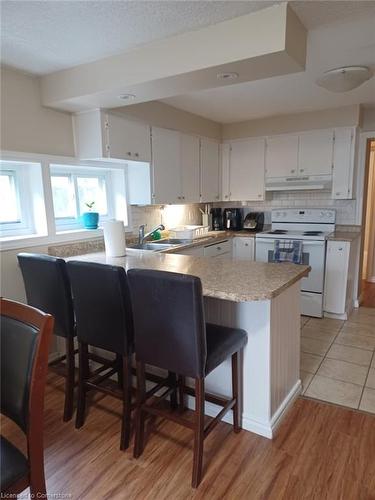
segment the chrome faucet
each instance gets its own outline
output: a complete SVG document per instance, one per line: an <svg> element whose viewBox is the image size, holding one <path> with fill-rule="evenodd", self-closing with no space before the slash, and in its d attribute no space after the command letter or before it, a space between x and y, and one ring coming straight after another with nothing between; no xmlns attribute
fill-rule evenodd
<svg viewBox="0 0 375 500"><path fill-rule="evenodd" d="M145 234L144 230L146 225L144 224L139 226L138 242L141 246L147 238L153 234L151 233L153 233L158 230L164 230L165 228L166 227L162 224L160 224L152 229L151 231Z"/></svg>

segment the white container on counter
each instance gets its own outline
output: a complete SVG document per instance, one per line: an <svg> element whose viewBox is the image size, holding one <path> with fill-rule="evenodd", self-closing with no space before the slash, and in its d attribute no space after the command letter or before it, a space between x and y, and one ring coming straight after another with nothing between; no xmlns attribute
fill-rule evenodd
<svg viewBox="0 0 375 500"><path fill-rule="evenodd" d="M106 255L109 257L118 257L126 255L126 249L125 230L123 221L111 220L103 223L103 229Z"/></svg>

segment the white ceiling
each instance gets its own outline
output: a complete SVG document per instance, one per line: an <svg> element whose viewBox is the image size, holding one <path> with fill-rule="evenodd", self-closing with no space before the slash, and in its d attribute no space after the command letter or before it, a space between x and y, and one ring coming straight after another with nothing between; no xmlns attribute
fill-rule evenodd
<svg viewBox="0 0 375 500"><path fill-rule="evenodd" d="M325 70L347 65L369 65L375 73L375 2L371 2L373 10L372 14L353 21L338 22L322 26L308 32L306 71L287 75L201 91L182 96L171 97L162 101L179 108L222 123L230 123L280 114L300 112L356 104L375 104L375 77L353 91L339 94L330 92L316 85L315 81Z"/></svg>
<svg viewBox="0 0 375 500"><path fill-rule="evenodd" d="M1 0L1 59L3 63L36 74L45 74L117 54L158 39L193 30L252 12L279 2L266 0L258 1L184 1L165 1L89 0L83 1L47 0L37 1Z"/></svg>

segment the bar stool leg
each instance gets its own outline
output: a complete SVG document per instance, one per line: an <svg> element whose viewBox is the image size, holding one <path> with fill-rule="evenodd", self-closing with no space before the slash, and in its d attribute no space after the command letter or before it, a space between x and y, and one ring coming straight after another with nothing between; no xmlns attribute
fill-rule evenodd
<svg viewBox="0 0 375 500"><path fill-rule="evenodd" d="M63 419L64 423L72 419L73 413L74 388L75 382L75 365L74 342L74 337L68 337L65 339L66 353L66 367L65 390L65 397Z"/></svg>
<svg viewBox="0 0 375 500"><path fill-rule="evenodd" d="M120 389L123 389L124 379L124 378L123 357L121 355L117 354L116 355L116 362L117 370L118 385Z"/></svg>
<svg viewBox="0 0 375 500"><path fill-rule="evenodd" d="M89 375L88 345L80 341L78 346L79 352L79 370L78 393L78 397L76 418L76 422L75 426L78 430L84 423L85 418L86 400L86 388L85 383Z"/></svg>
<svg viewBox="0 0 375 500"><path fill-rule="evenodd" d="M131 416L131 389L132 385L131 362L131 355L127 355L122 357L122 375L123 405L122 426L121 433L121 437L120 450L126 450L129 446L130 442Z"/></svg>
<svg viewBox="0 0 375 500"><path fill-rule="evenodd" d="M238 395L239 391L239 381L238 358L238 351L232 355L232 397L236 400L233 409L233 427L235 433L239 433L241 429L240 423L239 408L239 399Z"/></svg>
<svg viewBox="0 0 375 500"><path fill-rule="evenodd" d="M195 381L195 425L194 448L193 466L192 483L192 488L197 488L200 483L202 476L203 454L204 432L204 413L205 389L204 378L197 378Z"/></svg>
<svg viewBox="0 0 375 500"><path fill-rule="evenodd" d="M184 391L185 381L185 377L180 375L178 377L178 383L179 403L179 411L182 412L184 411L185 407L185 395Z"/></svg>
<svg viewBox="0 0 375 500"><path fill-rule="evenodd" d="M170 398L170 406L172 410L173 410L177 409L178 405L177 398L177 389L176 389L171 393ZM172 372L169 371L168 373L169 383L172 385L176 386L176 374Z"/></svg>
<svg viewBox="0 0 375 500"><path fill-rule="evenodd" d="M137 361L137 400L135 421L136 423L135 437L134 454L134 458L138 458L142 454L144 446L144 436L145 414L141 407L145 403L146 397L145 374L145 370L144 363Z"/></svg>

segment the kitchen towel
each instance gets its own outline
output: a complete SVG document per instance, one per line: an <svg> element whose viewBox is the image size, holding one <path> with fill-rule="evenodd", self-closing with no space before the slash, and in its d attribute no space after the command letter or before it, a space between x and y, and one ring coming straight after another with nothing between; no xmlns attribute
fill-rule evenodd
<svg viewBox="0 0 375 500"><path fill-rule="evenodd" d="M123 221L114 220L110 220L110 221L103 223L103 227L105 247L106 255L109 257L117 257L124 256L126 252L125 230Z"/></svg>
<svg viewBox="0 0 375 500"><path fill-rule="evenodd" d="M274 262L291 262L297 264L302 264L302 240L274 240Z"/></svg>

